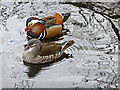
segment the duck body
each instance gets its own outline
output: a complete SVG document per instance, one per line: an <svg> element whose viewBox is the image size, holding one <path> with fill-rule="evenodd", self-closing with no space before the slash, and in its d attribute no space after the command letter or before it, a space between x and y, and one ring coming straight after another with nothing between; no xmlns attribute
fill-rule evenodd
<svg viewBox="0 0 120 90"><path fill-rule="evenodd" d="M38 64L50 62L55 60L59 58L64 52L67 48L74 44L74 41L73 40L67 41L61 44L55 43L41 43L41 41L37 39L32 39L30 40L29 40L26 47L25 46L26 50L23 52L23 56L22 56L25 62L34 64Z"/></svg>
<svg viewBox="0 0 120 90"><path fill-rule="evenodd" d="M62 31L64 24L63 26L63 22L65 22L68 18L70 15L70 13L66 13L61 15L62 14L56 13L54 15L49 17L45 17L39 18L39 19L35 17L31 17L27 19L26 23L26 27L25 31L27 31L27 33L28 37L32 38L36 38L42 40L53 37L57 35L60 35Z"/></svg>
<svg viewBox="0 0 120 90"><path fill-rule="evenodd" d="M33 29L29 31L27 31L27 33L28 37L32 38L36 38L42 40L53 37L57 35L60 35L62 31L62 26L59 24L56 25L44 27L46 28L42 31L41 30L40 28L39 30L35 32L35 30ZM35 27L35 29L36 29L36 28ZM40 31L42 32L39 32Z"/></svg>

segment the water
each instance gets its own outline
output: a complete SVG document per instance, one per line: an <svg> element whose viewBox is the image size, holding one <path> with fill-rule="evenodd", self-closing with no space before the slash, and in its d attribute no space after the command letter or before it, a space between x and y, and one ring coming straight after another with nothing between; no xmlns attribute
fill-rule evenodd
<svg viewBox="0 0 120 90"><path fill-rule="evenodd" d="M118 46L117 35L114 31L116 26L118 29L117 22L117 17L116 8L115 8L117 4L111 3L88 3L86 4L91 5L95 8L93 9L83 6L87 3L68 3L50 2L50 3L42 1L43 2L33 2L31 3L27 2L23 3L11 2L1 2L2 8L1 6L2 14L1 19L2 21L0 33L3 33L0 37L0 50L2 57L2 87L5 88L62 88L67 88L71 87L73 88L77 87L84 88L94 88L98 87L105 88L114 88L118 87L117 75L118 73ZM56 12L61 12L59 13L67 12L71 12L71 16L64 24L65 28L69 30L65 35L59 38L57 37L53 39L46 40L46 42L51 42L51 41L59 43L70 40L74 40L75 44L66 50L60 59L59 58L55 64L54 62L50 63L41 65L32 65L24 63L22 58L22 54L24 50L24 45L27 43L26 32L24 32L25 26L25 20L30 16L35 16L40 17L52 15ZM111 18L109 17L116 14L116 18ZM103 14L107 14L106 16Z"/></svg>

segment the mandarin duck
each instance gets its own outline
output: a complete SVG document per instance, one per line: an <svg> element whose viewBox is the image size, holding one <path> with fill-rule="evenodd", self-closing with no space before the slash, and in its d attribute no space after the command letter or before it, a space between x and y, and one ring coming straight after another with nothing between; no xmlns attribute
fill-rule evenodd
<svg viewBox="0 0 120 90"><path fill-rule="evenodd" d="M30 38L36 38L42 40L53 37L57 35L61 35L64 24L63 26L63 22L65 22L71 14L72 13L62 13L64 14L55 13L53 16L40 18L32 17L28 18L26 21L26 27L25 31L27 31L27 36Z"/></svg>
<svg viewBox="0 0 120 90"><path fill-rule="evenodd" d="M55 60L59 58L64 52L67 48L74 44L74 41L72 40L64 42L61 44L50 42L52 43L43 43L39 40L35 38L31 39L30 39L27 44L25 48L25 52L24 50L22 57L24 62L30 63L33 64L40 64L50 62Z"/></svg>

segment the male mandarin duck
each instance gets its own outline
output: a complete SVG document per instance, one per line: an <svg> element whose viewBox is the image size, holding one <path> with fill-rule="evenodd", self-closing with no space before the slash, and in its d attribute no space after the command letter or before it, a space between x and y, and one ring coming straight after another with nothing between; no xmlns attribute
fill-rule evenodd
<svg viewBox="0 0 120 90"><path fill-rule="evenodd" d="M65 22L71 14L72 13L62 13L64 14L55 13L53 16L40 18L32 17L28 18L26 22L26 27L25 31L27 31L27 33L28 37L40 39L41 40L53 37L57 35L61 35L62 30L64 25L63 26L63 22Z"/></svg>
<svg viewBox="0 0 120 90"><path fill-rule="evenodd" d="M38 64L50 62L55 60L59 58L64 52L67 48L74 44L74 41L72 40L61 43L63 44L53 43L43 43L39 40L35 38L31 39L30 39L27 44L25 48L25 51L23 52L23 56L22 56L24 60L24 62L30 63L33 64Z"/></svg>

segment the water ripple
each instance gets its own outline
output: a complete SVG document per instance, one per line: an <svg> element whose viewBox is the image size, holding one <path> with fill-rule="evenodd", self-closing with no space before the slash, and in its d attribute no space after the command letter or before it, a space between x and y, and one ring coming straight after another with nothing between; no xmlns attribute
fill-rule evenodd
<svg viewBox="0 0 120 90"><path fill-rule="evenodd" d="M3 73L3 78L5 78L3 81L3 86L19 88L19 87L23 88L30 87L49 87L47 88L54 87L90 87L109 87L109 88L113 87L117 87L117 67L118 62L117 60L118 58L116 54L109 54L114 51L117 40L115 34L112 34L114 30L110 28L111 24L116 27L116 19L114 19L114 21L110 19L108 20L100 14L103 12L97 12L96 10L96 13L92 10L88 8L83 4L91 4L89 3L73 3L73 5L70 4L72 3L67 4L57 3L50 3L46 2L42 1L44 2L31 2L32 3L27 2L23 3L11 2L12 3L7 2L3 4L1 4L2 8L2 27L1 32L6 35L6 33L8 37L3 40L5 44L4 44L2 53L1 51L3 61L2 65ZM75 44L68 48L62 56L54 63L54 62L42 65L32 65L24 63L22 58L22 54L24 50L24 44L27 43L25 36L24 28L25 20L24 18L28 18L30 16L36 16L41 17L51 15L52 15L56 12L71 12L71 15L67 22L65 23L65 27L70 30L61 38L63 39L58 39L59 37L53 40L54 41L62 42L70 40L74 40ZM100 6L96 7L95 5L94 7L98 8L103 4L97 3L96 4ZM107 53L106 54L100 51L100 50L107 51ZM18 40L11 40L11 38L15 38ZM109 24L110 20L114 22L113 23ZM92 5L88 5L88 6L92 6L96 3L92 3ZM105 32L105 28L107 32L108 28L109 30L106 34ZM17 36L19 33L19 39ZM14 20L14 25L12 25ZM111 46L109 47L107 49L107 46ZM109 17L109 14L104 15L108 15ZM112 45L113 48L111 48ZM10 39L9 37L10 34ZM50 39L49 42L51 41Z"/></svg>

